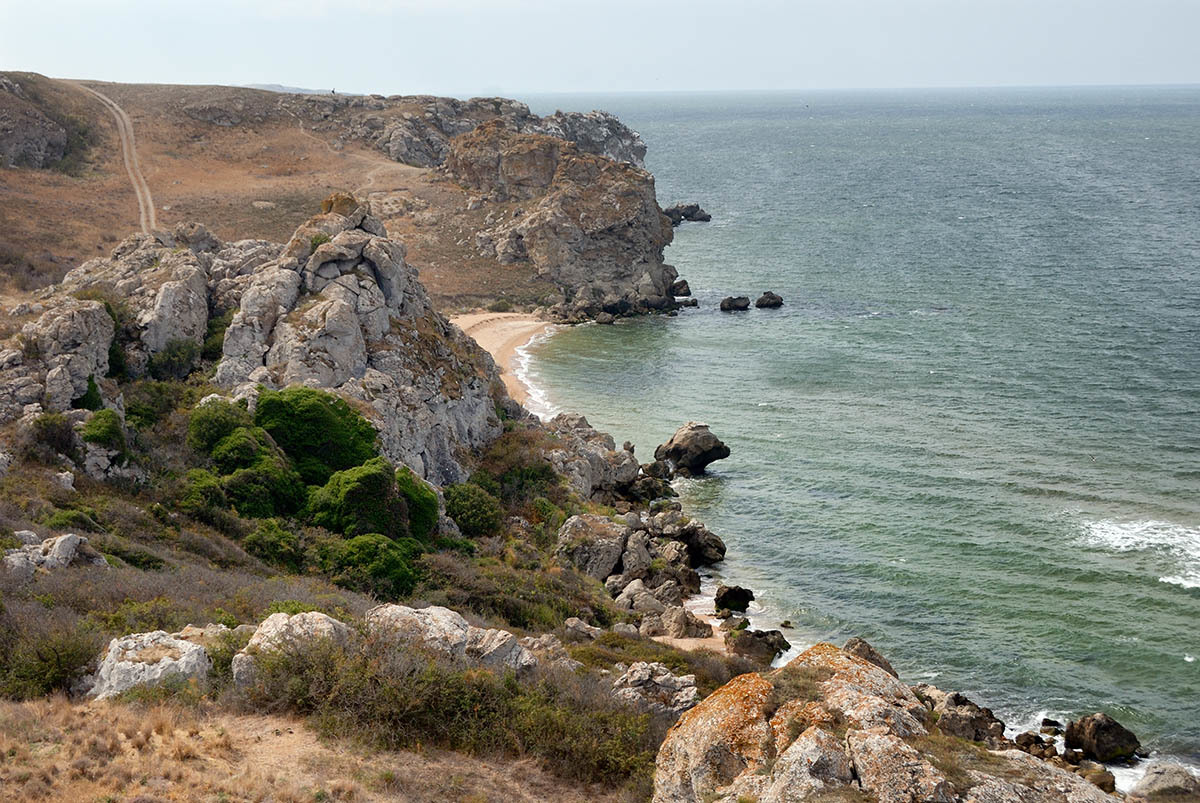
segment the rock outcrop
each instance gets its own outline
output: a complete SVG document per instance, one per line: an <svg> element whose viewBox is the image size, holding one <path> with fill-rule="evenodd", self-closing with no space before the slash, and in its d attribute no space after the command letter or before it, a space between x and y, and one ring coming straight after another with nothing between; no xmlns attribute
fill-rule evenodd
<svg viewBox="0 0 1200 803"><path fill-rule="evenodd" d="M765 308L770 309L778 308L783 306L783 300L781 296L771 291L765 291L755 302L755 307L761 309Z"/></svg>
<svg viewBox="0 0 1200 803"><path fill-rule="evenodd" d="M611 435L595 430L583 415L563 413L545 423L544 427L556 437L561 447L548 451L547 456L556 471L567 478L573 490L584 498L609 503L618 497L629 496L634 483L638 481L640 468L632 451L617 448Z"/></svg>
<svg viewBox="0 0 1200 803"><path fill-rule="evenodd" d="M842 648L845 652L855 655L879 667L894 677L900 677L888 660L871 645L863 639L854 636L846 642Z"/></svg>
<svg viewBox="0 0 1200 803"><path fill-rule="evenodd" d="M366 615L367 630L371 636L399 647L417 646L447 658L471 663L495 670L512 670L521 676L539 665L538 657L509 631L471 626L459 613L437 605L419 609L393 604L384 604L371 609ZM538 646L556 659L563 658L561 645L548 642Z"/></svg>
<svg viewBox="0 0 1200 803"><path fill-rule="evenodd" d="M504 396L493 361L469 338L434 311L413 269L404 262L404 245L388 239L382 224L351 196L337 195L327 201L325 211L300 227L277 258L256 267L226 333L215 381L240 396L252 396L258 384L274 389L297 383L322 388L353 400L379 430L381 451L393 462L406 464L426 479L440 485L466 479L458 452L483 446L502 432L494 408Z"/></svg>
<svg viewBox="0 0 1200 803"><path fill-rule="evenodd" d="M656 448L654 456L657 461L665 461L677 473L683 476L701 475L710 463L730 456L730 449L710 431L706 423L688 422L677 430L667 442Z"/></svg>
<svg viewBox="0 0 1200 803"><path fill-rule="evenodd" d="M767 673L738 676L682 715L666 736L657 756L653 800L657 803L690 803L752 799L765 803L867 799L890 803L1099 803L1112 798L1084 779L1015 750L992 754L988 761L976 763L977 749L943 736L936 754L928 752L933 719L910 689L877 665L825 643L807 650L784 667ZM962 761L954 778L945 768Z"/></svg>
<svg viewBox="0 0 1200 803"><path fill-rule="evenodd" d="M674 204L663 210L673 226L677 226L686 221L691 222L711 222L711 215L701 208L699 204L691 203Z"/></svg>
<svg viewBox="0 0 1200 803"><path fill-rule="evenodd" d="M755 599L753 590L739 586L728 586L720 583L714 597L714 605L717 610L725 609L738 612L745 612L751 601Z"/></svg>
<svg viewBox="0 0 1200 803"><path fill-rule="evenodd" d="M62 159L67 151L68 134L63 125L51 118L31 100L18 81L0 75L0 168L13 167L45 168Z"/></svg>
<svg viewBox="0 0 1200 803"><path fill-rule="evenodd" d="M1126 799L1130 803L1175 803L1200 800L1200 777L1181 765L1165 762L1157 762L1148 767L1144 775L1129 792Z"/></svg>
<svg viewBox="0 0 1200 803"><path fill-rule="evenodd" d="M349 643L351 631L347 625L323 613L313 611L292 615L284 613L276 613L269 616L259 625L244 648L232 658L232 676L235 686L244 687L255 682L257 675L257 656L266 653L287 650L302 650L317 643L326 641L341 645Z"/></svg>
<svg viewBox="0 0 1200 803"><path fill-rule="evenodd" d="M137 687L154 686L167 681L205 681L212 665L204 645L182 638L180 634L168 634L164 630L145 633L133 634L113 639L102 657L96 673L84 682L88 694L99 699L107 699Z"/></svg>
<svg viewBox="0 0 1200 803"><path fill-rule="evenodd" d="M747 311L750 307L750 299L746 296L730 296L722 299L719 304L719 309L724 312L739 311Z"/></svg>
<svg viewBox="0 0 1200 803"><path fill-rule="evenodd" d="M531 203L475 235L479 254L497 259L501 264L530 262L538 275L554 283L563 293L564 303L551 311L564 318L673 308L672 284L678 276L674 268L663 263L662 252L673 236L669 222L656 204L653 176L640 168L581 151L576 145L554 137L517 133L496 120L452 140L444 168L457 183L494 201L525 200Z"/></svg>
<svg viewBox="0 0 1200 803"><path fill-rule="evenodd" d="M100 553L90 546L86 537L73 534L67 534L29 543L6 551L3 560L4 570L25 580L32 578L38 570L49 571L65 568L69 566L92 566L108 568L108 563Z"/></svg>
<svg viewBox="0 0 1200 803"><path fill-rule="evenodd" d="M663 663L635 662L613 683L613 697L654 713L680 714L700 702L694 675L675 676Z"/></svg>

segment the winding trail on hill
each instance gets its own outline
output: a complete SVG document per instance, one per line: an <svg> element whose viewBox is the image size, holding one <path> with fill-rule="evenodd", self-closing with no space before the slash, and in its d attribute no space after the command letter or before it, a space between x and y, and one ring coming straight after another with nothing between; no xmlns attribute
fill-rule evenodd
<svg viewBox="0 0 1200 803"><path fill-rule="evenodd" d="M112 113L116 122L125 166L137 198L139 209L140 226L143 233L149 233L157 227L156 212L148 184L140 169L137 155L135 138L132 123L125 111L109 97L90 87L78 82L70 82L94 96Z"/></svg>
<svg viewBox="0 0 1200 803"><path fill-rule="evenodd" d="M288 108L282 106L282 110L296 119L299 132L307 138L325 147L330 153L344 158L349 157L375 166L366 175L366 183L351 190L355 196L367 198L375 184L376 176L380 171L392 169L400 170L402 175L408 174L412 171L420 169L380 156L369 155L358 153L349 153L336 147L307 129L302 119Z"/></svg>

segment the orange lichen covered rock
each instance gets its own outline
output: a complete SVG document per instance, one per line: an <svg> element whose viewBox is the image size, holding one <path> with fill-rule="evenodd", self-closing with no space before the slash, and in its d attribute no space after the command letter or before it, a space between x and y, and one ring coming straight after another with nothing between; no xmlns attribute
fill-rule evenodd
<svg viewBox="0 0 1200 803"><path fill-rule="evenodd" d="M684 713L668 733L657 757L654 800L658 803L699 800L713 794L747 770L752 772L765 764L773 755L773 735L768 719L773 686L759 674L750 673L736 677L697 706Z"/></svg>

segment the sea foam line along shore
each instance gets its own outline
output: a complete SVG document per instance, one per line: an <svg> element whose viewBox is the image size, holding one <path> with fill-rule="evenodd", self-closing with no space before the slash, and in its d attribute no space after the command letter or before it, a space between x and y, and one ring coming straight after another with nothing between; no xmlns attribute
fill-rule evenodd
<svg viewBox="0 0 1200 803"><path fill-rule="evenodd" d="M529 362L523 351L530 343L552 330L554 325L548 322L523 313L483 312L474 312L451 317L450 322L458 326L492 356L498 366L509 396L544 419L547 415L535 406L545 406L544 394L540 389L536 389L527 381L525 368Z"/></svg>

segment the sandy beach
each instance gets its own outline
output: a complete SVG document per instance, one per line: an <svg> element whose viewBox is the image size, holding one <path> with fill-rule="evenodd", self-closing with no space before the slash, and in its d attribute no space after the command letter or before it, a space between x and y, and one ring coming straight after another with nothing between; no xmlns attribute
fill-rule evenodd
<svg viewBox="0 0 1200 803"><path fill-rule="evenodd" d="M478 342L481 347L490 353L501 370L502 378L511 397L524 405L528 400L528 388L516 377L514 360L517 350L537 335L543 333L552 324L523 313L475 312L452 317L450 320Z"/></svg>

